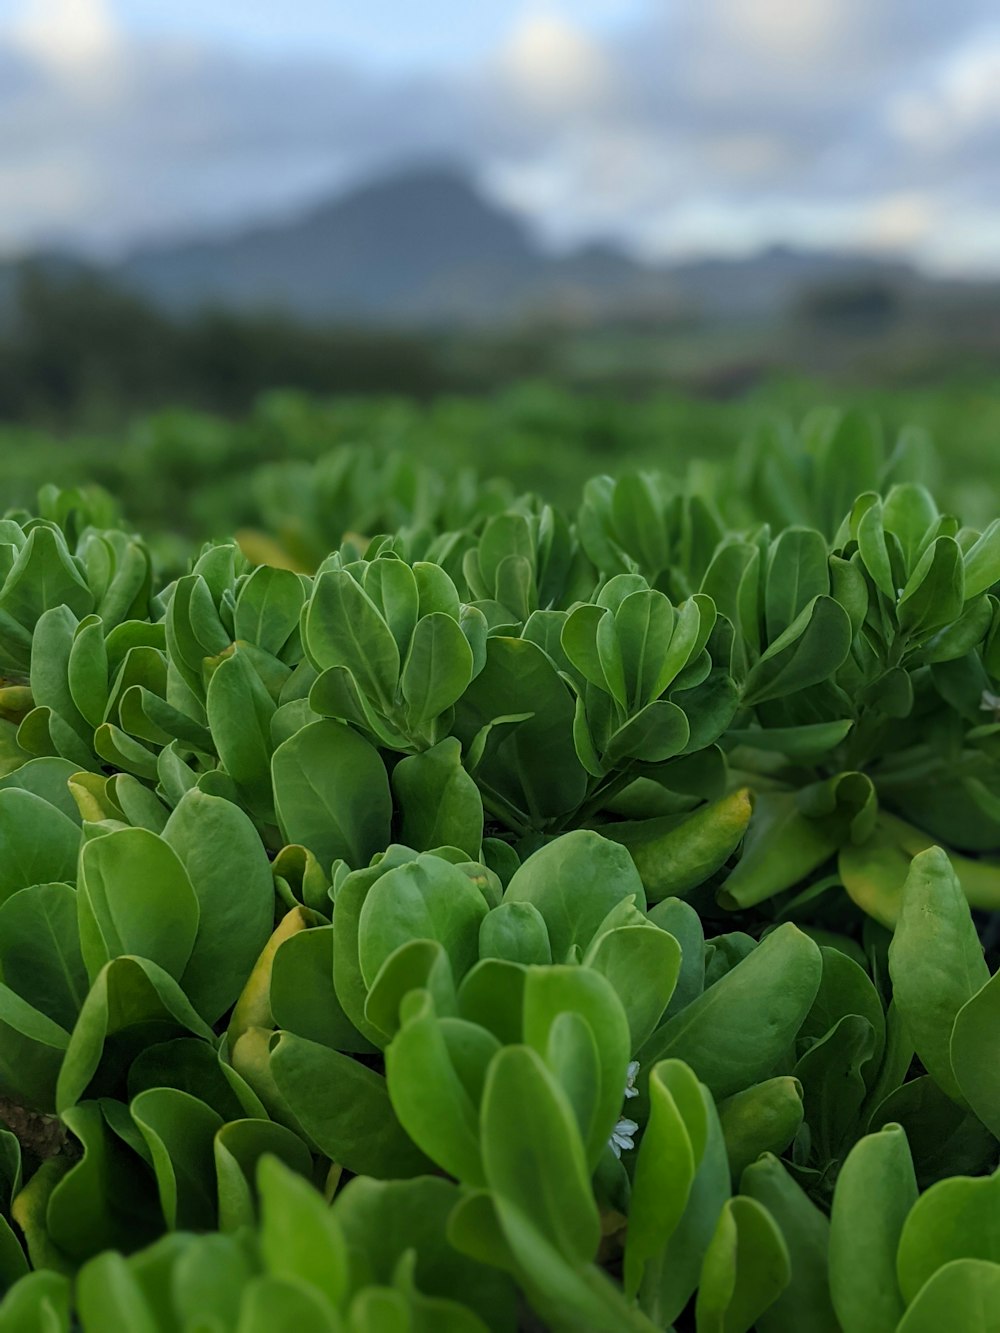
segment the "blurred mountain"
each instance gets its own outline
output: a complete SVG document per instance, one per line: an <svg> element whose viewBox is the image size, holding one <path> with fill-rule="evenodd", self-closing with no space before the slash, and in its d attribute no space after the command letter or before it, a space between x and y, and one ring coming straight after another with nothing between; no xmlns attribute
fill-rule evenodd
<svg viewBox="0 0 1000 1333"><path fill-rule="evenodd" d="M292 221L253 228L231 236L138 250L117 268L116 277L173 313L185 313L209 303L241 310L279 309L313 321L358 321L402 325L470 323L488 325L541 316L597 319L647 299L650 273L610 247L592 247L563 258L548 257L516 216L488 202L461 173L446 168L407 171L363 186Z"/></svg>
<svg viewBox="0 0 1000 1333"><path fill-rule="evenodd" d="M520 217L486 198L460 170L440 168L411 169L364 185L295 217L211 238L198 237L138 248L118 263L98 268L72 256L50 253L0 265L0 329L11 324L25 270L55 283L76 281L85 273L151 305L160 315L184 318L211 309L247 316L278 316L307 325L422 331L453 328L501 330L528 325L566 329L625 324L651 328L761 324L793 316L821 323L881 326L919 308L938 317L957 308L983 307L991 320L1000 309L1000 287L994 282L947 282L929 278L905 262L852 252L802 250L778 245L744 257L710 257L658 265L639 261L611 243L591 244L559 256L549 252Z"/></svg>
<svg viewBox="0 0 1000 1333"><path fill-rule="evenodd" d="M114 276L164 309L181 315L210 304L243 311L278 310L311 321L342 323L356 321L403 326L463 324L485 326L542 319L553 322L589 324L619 318L669 319L691 314L725 318L768 315L784 309L806 287L879 275L898 283L910 280L907 267L854 256L800 252L779 247L747 259L709 260L658 267L641 263L609 244L590 245L560 257L548 253L516 215L487 200L461 172L438 168L407 171L363 186L290 221L256 227L222 238L178 242L137 250L115 269Z"/></svg>

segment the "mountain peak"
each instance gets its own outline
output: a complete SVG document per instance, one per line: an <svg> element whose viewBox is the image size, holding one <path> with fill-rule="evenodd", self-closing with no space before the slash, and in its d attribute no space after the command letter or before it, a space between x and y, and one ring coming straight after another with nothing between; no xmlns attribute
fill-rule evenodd
<svg viewBox="0 0 1000 1333"><path fill-rule="evenodd" d="M496 325L536 318L590 322L632 315L667 317L679 310L697 310L709 316L745 318L785 310L802 286L838 279L868 263L873 271L886 271L881 261L776 245L752 257L706 258L656 267L636 261L615 246L597 242L560 255L548 254L519 216L484 195L471 172L453 162L430 161L372 178L286 221L259 224L233 236L139 250L116 269L117 275L136 291L178 315L211 305L240 310L277 311L328 324L436 325Z"/></svg>

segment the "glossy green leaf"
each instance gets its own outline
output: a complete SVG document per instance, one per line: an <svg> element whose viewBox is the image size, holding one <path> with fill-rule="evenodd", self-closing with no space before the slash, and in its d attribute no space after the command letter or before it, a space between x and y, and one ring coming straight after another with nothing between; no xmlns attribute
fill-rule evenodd
<svg viewBox="0 0 1000 1333"><path fill-rule="evenodd" d="M199 925L199 903L184 865L168 843L145 829L123 829L86 843L81 854L78 899L81 951L92 981L105 965L116 958L132 954L148 959L179 981L192 954Z"/></svg>
<svg viewBox="0 0 1000 1333"><path fill-rule="evenodd" d="M950 1041L950 1063L960 1092L982 1122L1000 1139L1000 973L997 973L963 1005L956 1015Z"/></svg>
<svg viewBox="0 0 1000 1333"><path fill-rule="evenodd" d="M715 1234L705 1255L696 1307L697 1333L747 1333L789 1283L791 1276L790 1258L782 1235L767 1209L756 1200L743 1196L736 1196L724 1205Z"/></svg>
<svg viewBox="0 0 1000 1333"><path fill-rule="evenodd" d="M331 1210L320 1194L275 1157L264 1156L258 1163L258 1185L261 1201L262 1222L260 1236L261 1255L267 1271L276 1277L299 1282L317 1290L336 1308L348 1292L348 1256L346 1240Z"/></svg>
<svg viewBox="0 0 1000 1333"><path fill-rule="evenodd" d="M392 787L401 815L399 836L401 841L419 851L426 851L444 845L461 847L473 860L479 856L482 843L484 818L482 799L477 786L462 765L461 746L455 737L448 737L423 753L403 758L392 772Z"/></svg>
<svg viewBox="0 0 1000 1333"><path fill-rule="evenodd" d="M276 749L272 762L275 807L285 842L305 845L325 867L341 857L354 867L366 866L373 855L388 844L392 808L388 779L382 761L373 745L343 723L325 719L305 727Z"/></svg>
<svg viewBox="0 0 1000 1333"><path fill-rule="evenodd" d="M839 1333L840 1328L830 1300L828 1277L829 1224L826 1216L812 1201L776 1156L767 1153L743 1171L740 1181L740 1192L765 1207L779 1229L788 1252L790 1263L790 1281L775 1301L759 1317L756 1326L760 1333L796 1333L801 1328L819 1333Z"/></svg>
<svg viewBox="0 0 1000 1333"><path fill-rule="evenodd" d="M274 910L273 886L267 857L251 821L239 808L219 798L192 789L183 796L166 823L162 838L174 850L186 871L198 902L199 914L195 943L181 978L184 991L207 1020L214 1021L234 1002L271 932ZM239 895L233 895L233 883L239 884Z"/></svg>
<svg viewBox="0 0 1000 1333"><path fill-rule="evenodd" d="M539 911L547 924L554 960L559 962L567 958L574 946L585 949L610 911L632 895L639 909L645 908L645 895L641 881L627 850L593 832L577 830L542 848L526 860L512 877L504 896L504 902L530 901Z"/></svg>
<svg viewBox="0 0 1000 1333"><path fill-rule="evenodd" d="M1000 1264L1000 1170L980 1179L957 1176L937 1182L914 1202L903 1223L897 1256L897 1274L903 1299L908 1305L937 1271L952 1260L972 1258Z"/></svg>
<svg viewBox="0 0 1000 1333"><path fill-rule="evenodd" d="M76 893L68 884L42 884L20 890L0 904L0 972L6 985L41 1012L68 1031L72 1026L90 986L79 945Z"/></svg>
<svg viewBox="0 0 1000 1333"><path fill-rule="evenodd" d="M728 1096L768 1076L789 1047L814 1001L821 979L821 956L815 944L788 922L769 935L743 961L660 1028L637 1054L643 1064L666 1057L684 1060L717 1097Z"/></svg>
<svg viewBox="0 0 1000 1333"><path fill-rule="evenodd" d="M838 1177L830 1223L830 1289L834 1307L843 1326L861 1333L893 1333L906 1307L896 1279L896 1255L904 1222L918 1195L906 1133L899 1125L889 1124L877 1133L862 1138L849 1153Z"/></svg>
<svg viewBox="0 0 1000 1333"><path fill-rule="evenodd" d="M989 973L962 889L945 854L935 847L914 857L903 891L900 913L889 956L895 999L920 1060L946 1093L965 1104L951 1065L950 1048L952 1029L959 1011L989 980Z"/></svg>
<svg viewBox="0 0 1000 1333"><path fill-rule="evenodd" d="M749 673L744 684L743 703L747 706L754 706L795 693L828 678L842 665L850 649L852 634L850 619L838 602L827 596L817 596L769 647Z"/></svg>
<svg viewBox="0 0 1000 1333"><path fill-rule="evenodd" d="M996 1333L1000 1326L1000 1264L973 1259L959 1259L942 1266L917 1296L898 1325L897 1333L934 1333L946 1327L961 1328L972 1333Z"/></svg>
<svg viewBox="0 0 1000 1333"><path fill-rule="evenodd" d="M0 791L0 901L19 890L37 884L75 881L76 864L80 841L80 830L73 821L46 800L30 791L9 787Z"/></svg>
<svg viewBox="0 0 1000 1333"><path fill-rule="evenodd" d="M216 1220L216 1202L213 1139L224 1120L217 1112L186 1092L162 1086L142 1092L131 1103L130 1112L151 1154L164 1221L169 1229L200 1230L212 1228Z"/></svg>
<svg viewBox="0 0 1000 1333"><path fill-rule="evenodd" d="M419 1151L402 1128L390 1102L384 1078L353 1058L290 1033L283 1033L270 1053L270 1070L276 1085L302 1127L319 1150L350 1170L379 1178L406 1177L428 1170L428 1159Z"/></svg>

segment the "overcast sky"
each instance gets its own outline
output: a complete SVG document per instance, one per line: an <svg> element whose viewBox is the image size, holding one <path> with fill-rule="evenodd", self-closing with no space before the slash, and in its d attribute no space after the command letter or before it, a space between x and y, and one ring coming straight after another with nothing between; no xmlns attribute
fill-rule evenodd
<svg viewBox="0 0 1000 1333"><path fill-rule="evenodd" d="M0 0L0 249L10 252L56 241L111 253L145 238L194 233L288 213L347 185L414 158L468 162L485 189L522 212L554 246L609 236L648 256L745 251L770 241L873 248L908 254L939 270L1000 273L1000 0Z"/></svg>

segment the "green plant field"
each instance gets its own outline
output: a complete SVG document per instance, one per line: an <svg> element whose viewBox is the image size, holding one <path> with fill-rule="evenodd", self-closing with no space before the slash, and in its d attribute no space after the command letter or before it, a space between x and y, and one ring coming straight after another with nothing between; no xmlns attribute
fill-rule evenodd
<svg viewBox="0 0 1000 1333"><path fill-rule="evenodd" d="M682 474L692 463L726 465L745 438L763 430L796 435L816 412L855 410L877 420L889 446L906 427L926 432L937 445L938 457L927 473L942 501L978 522L987 522L990 500L981 483L1000 484L1000 383L980 375L942 380L886 391L835 390L808 381L776 380L738 398L717 400L676 392L632 397L616 394L575 394L544 382L524 383L486 397L443 396L423 403L403 397L314 398L288 392L266 394L247 416L231 419L177 408L135 420L127 429L104 435L54 434L24 426L0 427L0 499L5 506L33 505L38 488L57 479L62 486L102 485L118 498L129 520L148 535L180 531L198 540L231 535L236 528L276 522L270 485L254 477L260 467L279 465L293 474L346 443L379 461L399 455L439 476L470 468L482 478L502 477L517 492L534 489L554 503L574 507L588 475L642 467ZM322 554L341 537L334 527L324 539Z"/></svg>
<svg viewBox="0 0 1000 1333"><path fill-rule="evenodd" d="M955 389L982 409L961 419L941 391L812 411L789 384L753 402L581 402L539 386L490 401L332 403L275 395L239 424L175 413L137 426L126 444L11 437L3 467L11 508L0 522L0 1120L0 1333L514 1333L519 1330L733 1333L995 1333L1000 1327L1000 498L986 440L999 411L984 389Z"/></svg>

